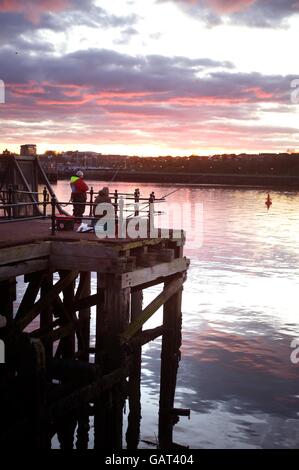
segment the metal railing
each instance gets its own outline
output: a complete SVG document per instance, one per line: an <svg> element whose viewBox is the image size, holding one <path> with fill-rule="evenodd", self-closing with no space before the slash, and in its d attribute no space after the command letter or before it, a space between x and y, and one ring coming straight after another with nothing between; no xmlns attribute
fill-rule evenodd
<svg viewBox="0 0 299 470"><path fill-rule="evenodd" d="M83 202L73 202L71 199L67 202L59 201L53 193L51 196L46 187L40 192L34 192L17 190L11 186L6 190L0 190L0 222L18 220L26 220L34 218L47 218L51 219L51 229L53 236L57 229L57 216L62 214L61 208L75 205L89 207L89 215L83 215L79 217L69 214L68 215L74 219L93 221L99 220L98 216L94 215L96 204L97 206L95 195L99 193L91 187L90 191L86 192L87 200ZM129 219L133 217L140 217L140 214L146 214L141 216L148 218L149 223L154 216L162 213L154 210L154 204L158 203L165 202L165 198L156 198L154 192L150 193L149 197L141 197L139 188L136 188L133 193L122 193L117 190L108 193L114 208L114 216L117 225L120 215L120 211L128 214L126 218ZM20 209L27 208L32 208L32 214L28 216L24 215ZM34 201L22 201L18 196L34 198ZM59 214L56 213L58 208ZM35 211L36 215L32 215ZM124 207L124 200L126 203Z"/></svg>

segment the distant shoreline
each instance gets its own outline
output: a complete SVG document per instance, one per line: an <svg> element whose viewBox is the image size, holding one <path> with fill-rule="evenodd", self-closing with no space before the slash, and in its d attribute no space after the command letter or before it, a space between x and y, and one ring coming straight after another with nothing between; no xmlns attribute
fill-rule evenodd
<svg viewBox="0 0 299 470"><path fill-rule="evenodd" d="M210 174L163 172L150 172L132 171L112 169L105 169L93 170L84 169L84 176L86 180L96 180L124 182L154 183L167 184L186 184L186 186L199 186L230 187L265 188L277 188L299 190L299 176L277 175L256 175L234 174L218 174L208 173ZM69 170L57 175L59 179L67 179L73 174Z"/></svg>

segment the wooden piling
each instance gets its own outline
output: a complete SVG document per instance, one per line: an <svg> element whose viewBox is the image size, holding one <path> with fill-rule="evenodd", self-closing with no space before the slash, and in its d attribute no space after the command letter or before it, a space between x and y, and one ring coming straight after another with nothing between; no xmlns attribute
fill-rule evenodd
<svg viewBox="0 0 299 470"><path fill-rule="evenodd" d="M75 278L63 289L63 305L65 314L63 320L63 324L67 324L75 320L75 314L73 310L72 311L72 307L74 300L74 296ZM75 332L71 331L68 336L61 340L62 346L62 357L68 358L74 357L75 351ZM60 271L60 279L63 280L68 274L68 272Z"/></svg>
<svg viewBox="0 0 299 470"><path fill-rule="evenodd" d="M173 442L173 432L174 418L172 412L174 405L174 398L175 392L177 371L180 359L181 333L182 315L181 311L182 289L182 285L164 305L163 312L163 328L161 362L160 387L159 416L159 432L158 436L159 442L159 448L164 449L168 449L172 448ZM174 281L166 280L165 287ZM176 279L183 281L182 276L176 276Z"/></svg>
<svg viewBox="0 0 299 470"><path fill-rule="evenodd" d="M127 448L131 450L139 448L138 447L140 436L141 406L141 370L142 348L141 343L133 349L129 363L129 378L128 397L129 405L128 426L126 436ZM131 297L131 323L135 321L142 314L143 294L143 290L132 292Z"/></svg>
<svg viewBox="0 0 299 470"><path fill-rule="evenodd" d="M79 308L79 319L81 323L81 337L78 338L78 349L80 352L80 359L88 362L89 360L90 329L90 307ZM76 296L76 300L78 300L89 297L91 292L91 272L80 272L80 280L77 291ZM77 297L77 293L79 294Z"/></svg>
<svg viewBox="0 0 299 470"><path fill-rule="evenodd" d="M45 309L41 311L40 316L40 329L48 329L52 323L53 319L53 309L52 305L48 305ZM49 274L43 277L42 277L40 293L42 298L50 291L53 286L53 274ZM52 359L53 355L53 344L48 342L44 347L45 347L46 360L48 361ZM35 291L38 285L35 279L33 281L34 283L32 287L33 294L32 298L34 297Z"/></svg>
<svg viewBox="0 0 299 470"><path fill-rule="evenodd" d="M104 291L104 298L101 306L101 310L97 316L97 345L96 347L98 354L103 353L105 358L102 361L103 373L106 374L120 367L126 367L126 357L120 341L120 335L129 322L130 302L130 288L122 288L118 279L115 275L107 274L102 274L98 276L98 287L99 295ZM97 402L95 416L95 448L100 449L106 448L113 449L122 449L122 430L123 422L122 413L124 402L124 398L123 382L104 394L100 403Z"/></svg>
<svg viewBox="0 0 299 470"><path fill-rule="evenodd" d="M90 329L90 307L87 307L79 309L79 320L81 323L81 335L78 339L78 349L80 358L82 361L89 362ZM89 434L90 425L89 422L89 404L84 403L80 408L78 414L78 423L76 449L83 450L88 448ZM80 272L80 280L76 294L76 300L81 300L90 296L91 290L91 272Z"/></svg>
<svg viewBox="0 0 299 470"><path fill-rule="evenodd" d="M0 282L0 290L1 306L1 310L0 314L6 317L8 323L11 323L13 318L13 303L16 298L16 281L14 277L10 278L10 279Z"/></svg>
<svg viewBox="0 0 299 470"><path fill-rule="evenodd" d="M11 377L21 377L23 394L31 403L19 419L18 412L12 415L12 425L8 431L10 442L14 442L15 428L20 429L20 440L23 432L30 428L30 438L36 447L46 448L50 446L50 431L57 434L62 449L87 449L91 424L89 419L94 419L94 448L117 451L122 448L124 403L128 396L129 410L126 440L128 449L137 449L140 436L141 404L141 358L142 346L162 335L159 429L159 447L165 449L172 446L172 427L178 415L187 415L188 410L179 410L173 406L181 337L181 292L189 262L183 256L183 240L150 238L132 240L122 239L99 241L89 234L55 232L55 239L49 232L49 221L43 220L36 225L37 229L29 232L28 238L15 243L7 239L0 253L0 276L1 314L8 318L8 327L4 330L11 348L17 355L18 370L9 364ZM23 274L28 285L14 319L13 308L15 296L15 278ZM161 293L142 309L142 293L144 289L161 283L165 285ZM152 329L143 329L143 324L163 306L163 324ZM96 330L95 347L90 344L90 309L96 307ZM12 390L9 406L13 407L16 390L13 380L6 385ZM97 273L97 291L91 292L91 272ZM47 232L41 236L38 231L43 222ZM11 422L7 413L5 424ZM4 435L0 429L0 443ZM140 196L135 192L135 202Z"/></svg>

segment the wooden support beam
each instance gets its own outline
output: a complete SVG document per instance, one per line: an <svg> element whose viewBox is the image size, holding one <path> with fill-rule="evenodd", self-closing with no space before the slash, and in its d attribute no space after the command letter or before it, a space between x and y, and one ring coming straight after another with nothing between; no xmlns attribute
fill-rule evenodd
<svg viewBox="0 0 299 470"><path fill-rule="evenodd" d="M156 278L156 279L149 282L143 284L137 285L131 288L131 292L133 293L140 290L144 290L151 287L156 286L165 282L165 278L163 277L159 277L161 278Z"/></svg>
<svg viewBox="0 0 299 470"><path fill-rule="evenodd" d="M46 327L42 328L37 328L39 329L34 330L29 333L30 337L39 338L46 336L47 334L51 334L53 329L60 325L61 320L59 319L55 319L57 320L52 321L52 323Z"/></svg>
<svg viewBox="0 0 299 470"><path fill-rule="evenodd" d="M178 278L173 280L172 280L156 298L143 310L141 315L131 324L128 327L121 335L121 339L122 343L126 343L142 326L154 313L176 293L182 290L184 280L182 276Z"/></svg>
<svg viewBox="0 0 299 470"><path fill-rule="evenodd" d="M112 248L105 246L97 241L82 241L76 242L54 241L51 246L50 256L50 260L52 256L57 256L61 257L61 252L65 256L72 256L75 260L81 257L84 258L90 258L102 260L103 259L112 259L117 260L118 256L116 252Z"/></svg>
<svg viewBox="0 0 299 470"><path fill-rule="evenodd" d="M120 368L125 366L125 360L124 351L120 343L120 334L129 322L130 300L130 288L122 289L118 281L114 275L109 274L105 274L104 282L105 286L103 302L99 310L97 330L96 346L98 358L103 351L105 355L102 365L104 374L110 373L115 369ZM123 383L112 389L109 395L104 396L102 401L95 404L95 449L122 449L122 436L123 408L125 397L123 389ZM103 275L99 274L99 281ZM98 287L98 292L102 288Z"/></svg>
<svg viewBox="0 0 299 470"><path fill-rule="evenodd" d="M71 282L66 285L62 291L63 293L63 309L65 314L62 322L66 325L71 323L74 327L77 320L76 313L72 310L72 306L74 301L75 278ZM71 330L69 335L61 340L61 352L63 358L69 358L74 357L75 353L75 332ZM66 271L59 272L61 281L70 274ZM60 302L60 299L57 300Z"/></svg>
<svg viewBox="0 0 299 470"><path fill-rule="evenodd" d="M105 333L105 326L106 322L105 317L106 313L104 307L104 299L105 301L104 290L100 287L101 279L101 274L97 272L97 288L96 319L96 330L95 353L95 360L96 364L99 364L102 368L103 352L102 338Z"/></svg>
<svg viewBox="0 0 299 470"><path fill-rule="evenodd" d="M94 295L90 295L77 300L75 299L73 306L73 310L78 311L80 310L89 308L89 307L97 305L98 301L98 295L96 294L92 294ZM89 273L83 273L86 274L91 274Z"/></svg>
<svg viewBox="0 0 299 470"><path fill-rule="evenodd" d="M141 406L141 361L142 351L141 344L134 344L133 352L129 362L129 378L128 391L129 405L128 426L126 436L127 448L130 450L139 448L138 447L140 436ZM142 313L143 296L143 292L139 291L131 294L131 323L137 320Z"/></svg>
<svg viewBox="0 0 299 470"><path fill-rule="evenodd" d="M121 287L123 288L128 287L141 286L152 281L171 276L181 272L187 271L190 263L187 258L177 258L170 262L157 264L151 267L146 268L138 269L132 272L124 273L121 276Z"/></svg>
<svg viewBox="0 0 299 470"><path fill-rule="evenodd" d="M91 272L80 272L80 280L79 284L78 289L80 289L80 293L83 298L78 300L79 304L79 318L82 324L81 329L81 334L78 339L78 349L80 353L80 358L88 362L89 358L90 331L90 304L87 303L83 304L82 300L90 300L91 282ZM93 305L97 300L96 294L93 299ZM80 301L82 302L80 306Z"/></svg>
<svg viewBox="0 0 299 470"><path fill-rule="evenodd" d="M54 329L53 330L39 336L39 338L43 343L48 344L54 343L55 341L60 340L67 337L72 334L75 333L76 329L81 327L82 323L78 320L72 323L68 323L64 325ZM39 333L35 332L33 332L31 336L35 336Z"/></svg>
<svg viewBox="0 0 299 470"><path fill-rule="evenodd" d="M66 397L51 405L45 413L44 420L51 421L75 410L83 403L88 403L98 399L101 394L105 391L120 383L121 381L125 379L128 373L126 369L120 368L99 378L90 384L79 389L70 394ZM106 436L102 436L103 440Z"/></svg>
<svg viewBox="0 0 299 470"><path fill-rule="evenodd" d="M110 247L116 252L121 252L133 250L145 247L152 246L160 244L162 240L157 238L152 238L148 239L139 239L132 241L134 240L128 240L118 243L113 243Z"/></svg>
<svg viewBox="0 0 299 470"><path fill-rule="evenodd" d="M49 265L53 271L65 269L69 270L73 270L77 269L80 271L87 271L91 272L93 271L106 273L107 272L117 272L121 271L123 263L120 259L98 258L88 257L76 257L76 255L71 256L51 255Z"/></svg>
<svg viewBox="0 0 299 470"><path fill-rule="evenodd" d="M50 269L57 270L63 270L61 269L86 271L90 272L94 271L99 272L115 272L119 271L120 259L117 254L113 249L104 246L98 242L83 241L77 242L57 242L52 243L49 261ZM64 256L60 256L62 252Z"/></svg>
<svg viewBox="0 0 299 470"><path fill-rule="evenodd" d="M64 314L62 318L62 328L69 329L68 334L61 338L57 350L59 354L63 359L74 358L76 349L75 332L75 328L78 332L78 325L76 325L77 318L75 313L71 307L74 301L74 297L75 279L74 279L66 285L62 290L63 296L63 306L62 310ZM77 414L67 414L65 420L58 422L58 439L60 443L61 449L73 449L75 431L77 424ZM66 279L69 273L64 270L59 272L60 280ZM62 385L68 384L68 380L64 377L61 381ZM56 301L60 302L62 300L57 297Z"/></svg>
<svg viewBox="0 0 299 470"><path fill-rule="evenodd" d="M27 312L32 308L35 302L38 293L45 276L45 272L37 272L31 274L31 279L28 285L25 293L20 304L17 312L15 316L15 321L18 320Z"/></svg>
<svg viewBox="0 0 299 470"><path fill-rule="evenodd" d="M39 271L43 271L47 269L49 265L48 258L41 258L24 262L20 262L16 264L11 266L9 265L0 267L0 280L6 280L9 278L23 275Z"/></svg>
<svg viewBox="0 0 299 470"><path fill-rule="evenodd" d="M134 350L134 349L144 345L154 340L163 334L164 330L164 326L162 325L155 328L145 330L138 334L137 334L130 339L128 343L129 348Z"/></svg>
<svg viewBox="0 0 299 470"><path fill-rule="evenodd" d="M20 329L21 331L25 329L36 317L42 310L46 308L53 303L53 302L58 296L62 291L64 289L70 284L71 284L78 275L78 271L72 271L66 275L63 279L61 279L48 291L47 295L40 299L25 316L16 322L16 327Z"/></svg>
<svg viewBox="0 0 299 470"><path fill-rule="evenodd" d="M104 303L105 299L104 290L100 286L102 274L97 273L97 295L98 299L96 307L96 333L95 356L95 362L103 371L106 360L103 342L103 338L105 334L107 312L104 308ZM107 426L109 426L109 413L110 397L109 393L103 393L102 396L97 398L94 402L94 440L95 442L94 447L98 449L105 449L107 438Z"/></svg>
<svg viewBox="0 0 299 470"><path fill-rule="evenodd" d="M45 328L49 328L53 321L53 308L51 304L41 311L40 316L40 327L41 329ZM51 290L53 286L53 274L49 274L49 275L43 278L41 285L41 299L47 295ZM53 344L46 344L45 349L46 359L49 361L53 356Z"/></svg>
<svg viewBox="0 0 299 470"><path fill-rule="evenodd" d="M166 449L170 449L173 444L173 428L174 422L172 410L174 409L174 400L176 384L177 371L180 359L181 334L182 318L181 307L182 293L182 289L180 289L170 297L168 299L164 306L163 313L163 319L164 333L162 339L161 364L160 383L159 418L159 448ZM167 280L166 288L172 283ZM182 277L176 279L183 281Z"/></svg>
<svg viewBox="0 0 299 470"><path fill-rule="evenodd" d="M100 286L102 281L102 277L105 277L104 283L106 287L103 291L99 285L98 289L98 294L103 296L103 301L97 319L99 323L97 326L97 350L105 351L107 355L104 366L106 371L109 372L120 365L122 358L120 339L121 332L125 329L129 322L130 302L130 288L121 288L117 277L111 274L98 274L98 280Z"/></svg>
<svg viewBox="0 0 299 470"><path fill-rule="evenodd" d="M27 261L44 257L48 257L50 253L51 242L46 241L42 242L39 242L7 248L1 248L0 253L0 266L7 265L14 263L18 264Z"/></svg>
<svg viewBox="0 0 299 470"><path fill-rule="evenodd" d="M0 289L1 309L0 314L6 318L7 324L11 324L13 317L13 303L16 298L16 282L15 278L11 278L4 281L0 282Z"/></svg>
<svg viewBox="0 0 299 470"><path fill-rule="evenodd" d="M190 418L190 409L176 408L174 408L170 410L171 414L178 417L179 416L185 416L189 418Z"/></svg>

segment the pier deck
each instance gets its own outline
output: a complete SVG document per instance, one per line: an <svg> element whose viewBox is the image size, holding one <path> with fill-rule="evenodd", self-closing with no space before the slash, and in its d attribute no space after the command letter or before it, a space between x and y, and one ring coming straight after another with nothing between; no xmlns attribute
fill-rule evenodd
<svg viewBox="0 0 299 470"><path fill-rule="evenodd" d="M126 437L128 449L138 448L141 415L140 402L141 353L142 345L162 335L159 420L159 448L170 448L174 446L172 435L174 423L178 421L178 416L188 414L188 410L180 410L174 407L176 377L180 356L182 315L181 310L182 291L189 262L183 255L184 237L175 238L170 230L170 238L111 239L99 240L94 233L59 231L52 235L50 219L15 221L0 224L0 276L1 314L7 318L7 327L0 329L0 337L7 346L7 379L0 381L0 391L3 398L0 407L3 424L0 434L0 445L25 444L38 448L50 448L52 436L56 433L62 449L87 448L90 415L94 422L94 447L98 449L122 449L123 407L127 397L130 410ZM163 284L163 291L148 305L143 308L143 289L158 284ZM143 329L143 325L161 307L163 307L163 323L155 329ZM91 306L96 307L96 344L91 343ZM22 295L18 294L18 276L23 276L27 289ZM96 273L96 289L91 289L91 273ZM20 411L15 414L16 400ZM18 297L18 308L13 307ZM39 318L39 329L35 324ZM20 391L23 398L17 398Z"/></svg>
<svg viewBox="0 0 299 470"><path fill-rule="evenodd" d="M36 219L34 220L25 220L21 221L15 220L4 223L0 223L0 248L18 245L18 244L41 241L52 240L77 241L81 240L90 241L94 241L100 243L115 245L122 243L128 243L132 241L130 238L112 238L101 240L93 233L88 232L64 231L56 231L54 236L51 235L51 220L47 219ZM137 241L144 241L148 244L153 243L153 239L145 238L141 238Z"/></svg>

